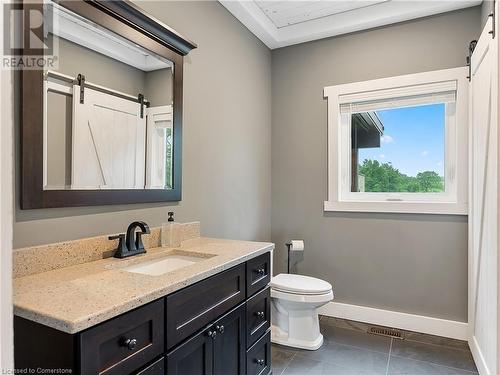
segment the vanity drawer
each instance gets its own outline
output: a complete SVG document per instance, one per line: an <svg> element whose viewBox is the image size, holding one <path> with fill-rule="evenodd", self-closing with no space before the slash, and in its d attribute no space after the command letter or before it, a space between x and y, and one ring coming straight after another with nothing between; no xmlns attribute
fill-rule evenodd
<svg viewBox="0 0 500 375"><path fill-rule="evenodd" d="M170 349L192 334L196 332L241 302L245 300L245 264L241 264L235 267L185 288L171 295L167 296L166 301L166 317L167 349Z"/></svg>
<svg viewBox="0 0 500 375"><path fill-rule="evenodd" d="M85 331L79 335L81 354L81 374L104 374L108 375L115 374L127 374L137 370L164 352L164 300L158 300Z"/></svg>
<svg viewBox="0 0 500 375"><path fill-rule="evenodd" d="M247 347L249 347L255 343L267 330L270 326L270 287L268 287L251 297L246 303L246 316L247 330L246 334L247 340Z"/></svg>
<svg viewBox="0 0 500 375"><path fill-rule="evenodd" d="M271 373L271 333L269 329L268 332L257 341L247 352L247 363L246 368L247 370L246 375L266 375Z"/></svg>
<svg viewBox="0 0 500 375"><path fill-rule="evenodd" d="M247 293L248 298L249 297L261 289L265 287L269 283L270 279L270 253L268 252L246 262Z"/></svg>

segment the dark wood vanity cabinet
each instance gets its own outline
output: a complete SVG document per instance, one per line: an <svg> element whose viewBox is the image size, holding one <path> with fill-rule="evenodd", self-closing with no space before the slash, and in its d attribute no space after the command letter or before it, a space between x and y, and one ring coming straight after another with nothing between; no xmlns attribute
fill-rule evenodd
<svg viewBox="0 0 500 375"><path fill-rule="evenodd" d="M136 373L139 369L144 374L157 374L159 365L152 366L164 352L164 300L160 299L102 323L76 334L70 334L15 316L14 325L14 343L15 367L21 373L30 369L50 369L71 370L72 374L117 375Z"/></svg>
<svg viewBox="0 0 500 375"><path fill-rule="evenodd" d="M164 352L164 302L160 300L151 303L87 330L78 335L78 342L80 362L80 370L82 374L101 374L105 375L129 373L136 370L141 366L160 355Z"/></svg>
<svg viewBox="0 0 500 375"><path fill-rule="evenodd" d="M259 290L266 286L270 280L271 267L270 260L270 255L271 254L267 253L260 256L247 261L246 266L246 279L247 296L249 297Z"/></svg>
<svg viewBox="0 0 500 375"><path fill-rule="evenodd" d="M52 369L70 369L73 374L90 375L102 374L173 375L268 375L271 371L270 348L270 290L268 286L270 279L270 254L266 253L143 306L73 335L18 317L15 320L15 367L20 371L31 368ZM255 272L256 267L266 270Z"/></svg>
<svg viewBox="0 0 500 375"><path fill-rule="evenodd" d="M246 308L247 330L246 335L248 348L252 345L269 329L271 317L270 314L270 287L267 287L250 298L246 301Z"/></svg>
<svg viewBox="0 0 500 375"><path fill-rule="evenodd" d="M268 332L263 336L247 351L246 366L246 375L266 375L271 373L271 352L270 331L266 331Z"/></svg>
<svg viewBox="0 0 500 375"><path fill-rule="evenodd" d="M165 358L161 357L145 367L137 372L136 375L164 375L165 373Z"/></svg>
<svg viewBox="0 0 500 375"><path fill-rule="evenodd" d="M237 374L241 375L245 374L246 342L246 338L245 334L246 328L245 303L241 305L214 323L215 328L217 335L214 339L214 375Z"/></svg>
<svg viewBox="0 0 500 375"><path fill-rule="evenodd" d="M245 264L241 264L230 269L185 288L166 297L167 337L166 335L167 351L195 332L198 331L241 302L245 300Z"/></svg>
<svg viewBox="0 0 500 375"><path fill-rule="evenodd" d="M241 375L245 374L246 347L245 342L245 305L241 304L218 320L175 349L167 355L167 375L181 375L185 374L194 375L224 375L228 374Z"/></svg>
<svg viewBox="0 0 500 375"><path fill-rule="evenodd" d="M213 373L213 349L214 343L212 339L209 335L209 330L207 329L198 333L167 355L167 374L172 375L195 374L212 375Z"/></svg>

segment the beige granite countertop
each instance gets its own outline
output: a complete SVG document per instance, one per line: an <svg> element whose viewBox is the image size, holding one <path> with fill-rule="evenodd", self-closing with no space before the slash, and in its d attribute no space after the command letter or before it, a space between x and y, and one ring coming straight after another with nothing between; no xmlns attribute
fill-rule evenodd
<svg viewBox="0 0 500 375"><path fill-rule="evenodd" d="M226 240L201 237L184 241L179 248L150 248L147 253L126 259L108 258L17 278L13 280L14 288L13 294L15 315L43 324L68 333L76 333L147 303L155 300L265 252L271 251L274 247L272 243ZM180 250L190 252L213 255L196 263L159 276L152 276L124 271L123 268L133 264L162 257L171 252Z"/></svg>

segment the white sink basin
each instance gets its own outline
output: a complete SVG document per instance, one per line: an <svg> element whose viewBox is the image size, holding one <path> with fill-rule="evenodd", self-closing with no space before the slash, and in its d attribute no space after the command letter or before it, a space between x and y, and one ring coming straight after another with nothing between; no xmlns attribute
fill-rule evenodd
<svg viewBox="0 0 500 375"><path fill-rule="evenodd" d="M124 271L153 276L159 276L178 269L189 266L206 259L212 256L197 256L177 254L171 254L161 258L139 263L123 268Z"/></svg>

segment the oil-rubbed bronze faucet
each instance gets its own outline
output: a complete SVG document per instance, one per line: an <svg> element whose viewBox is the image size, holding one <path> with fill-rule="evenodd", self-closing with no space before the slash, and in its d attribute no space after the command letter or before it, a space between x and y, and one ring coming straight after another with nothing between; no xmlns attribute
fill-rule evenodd
<svg viewBox="0 0 500 375"><path fill-rule="evenodd" d="M121 234L113 236L107 237L111 240L119 239L119 243L116 251L113 257L119 258L123 258L143 253L146 253L142 240L142 235L151 233L149 227L144 221L135 221L129 225L126 234ZM136 228L140 228L142 230L136 233Z"/></svg>

